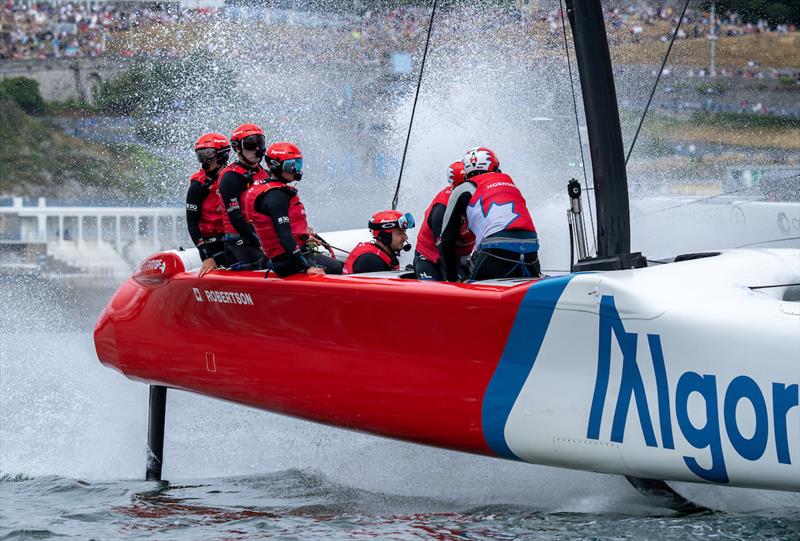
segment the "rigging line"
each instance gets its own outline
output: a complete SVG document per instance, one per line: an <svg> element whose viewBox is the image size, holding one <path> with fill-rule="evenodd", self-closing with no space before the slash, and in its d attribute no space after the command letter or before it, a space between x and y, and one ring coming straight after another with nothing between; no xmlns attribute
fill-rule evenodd
<svg viewBox="0 0 800 541"><path fill-rule="evenodd" d="M432 10L422 59L420 69L409 125L400 167L398 179L395 192L393 197L391 206L392 210L396 210L399 199L399 192L408 149L413 122L423 76L426 59L438 0L433 0Z"/></svg>
<svg viewBox="0 0 800 541"><path fill-rule="evenodd" d="M800 240L800 236L796 236L794 237L790 237L774 239L769 240L750 243L738 246L735 248L742 248L772 243L784 241Z"/></svg>
<svg viewBox="0 0 800 541"><path fill-rule="evenodd" d="M589 194L588 180L586 171L584 153L580 131L580 127L577 103L574 85L574 81L569 51L566 29L563 0L559 0L559 4L561 15L562 28L564 39L565 50L570 80L570 86L572 95L578 140L581 158L581 167L583 172L584 184L584 189L587 193L586 195L588 203L593 241L593 251L597 250L597 243L593 219L592 204Z"/></svg>
<svg viewBox="0 0 800 541"><path fill-rule="evenodd" d="M625 164L626 166L633 150L648 110L656 90L676 37L681 24L684 18L686 10L688 6L689 0L686 0L681 15L675 28L668 48L663 60L659 71L657 75L646 105L643 111L637 128L625 159Z"/></svg>
<svg viewBox="0 0 800 541"><path fill-rule="evenodd" d="M712 200L717 198L735 194L741 192L750 190L752 188L741 188L733 191L725 192L715 195L696 199L688 202L659 209L649 212L641 213L646 216L666 211L687 206Z"/></svg>

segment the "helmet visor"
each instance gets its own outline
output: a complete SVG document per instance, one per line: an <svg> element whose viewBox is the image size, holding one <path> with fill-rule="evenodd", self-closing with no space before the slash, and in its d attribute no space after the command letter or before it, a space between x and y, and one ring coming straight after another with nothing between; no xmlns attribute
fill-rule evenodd
<svg viewBox="0 0 800 541"><path fill-rule="evenodd" d="M406 213L400 217L397 222L399 227L404 230L415 227L415 222L412 213Z"/></svg>
<svg viewBox="0 0 800 541"><path fill-rule="evenodd" d="M197 159L201 163L208 163L214 161L217 157L217 150L212 148L203 148L196 150Z"/></svg>
<svg viewBox="0 0 800 541"><path fill-rule="evenodd" d="M302 171L303 165L303 158L296 158L283 161L282 166L283 171L290 173L296 173Z"/></svg>
<svg viewBox="0 0 800 541"><path fill-rule="evenodd" d="M405 213L396 220L388 221L384 221L377 223L369 222L369 229L381 231L379 230L387 231L393 229L399 229L404 230L415 227L415 222L412 213Z"/></svg>
<svg viewBox="0 0 800 541"><path fill-rule="evenodd" d="M242 141L242 149L249 151L262 151L266 149L266 143L265 136L261 135L251 135L246 137Z"/></svg>

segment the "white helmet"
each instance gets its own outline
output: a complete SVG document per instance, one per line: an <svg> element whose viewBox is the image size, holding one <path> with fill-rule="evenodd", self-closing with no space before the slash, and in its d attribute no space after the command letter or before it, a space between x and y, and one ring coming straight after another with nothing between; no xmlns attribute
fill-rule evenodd
<svg viewBox="0 0 800 541"><path fill-rule="evenodd" d="M476 147L468 150L462 160L464 165L464 174L467 179L478 174L497 171L499 168L499 160L492 150L485 147Z"/></svg>

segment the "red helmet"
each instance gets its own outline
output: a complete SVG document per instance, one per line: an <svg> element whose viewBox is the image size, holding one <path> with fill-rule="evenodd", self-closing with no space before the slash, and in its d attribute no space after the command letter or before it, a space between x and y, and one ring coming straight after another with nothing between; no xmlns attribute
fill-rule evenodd
<svg viewBox="0 0 800 541"><path fill-rule="evenodd" d="M247 150L261 150L265 149L265 134L261 127L255 124L242 124L235 128L230 139L231 147L238 152L242 150L242 143L246 138L248 143L252 143L253 148L248 148L248 144L244 145Z"/></svg>
<svg viewBox="0 0 800 541"><path fill-rule="evenodd" d="M451 164L448 168L448 182L452 187L456 187L464 182L464 165L462 161L456 161Z"/></svg>
<svg viewBox="0 0 800 541"><path fill-rule="evenodd" d="M409 213L404 214L396 210L386 210L375 213L368 222L368 226L371 231L374 238L380 238L381 232L388 232L394 229L400 229L404 230L415 227L414 217Z"/></svg>
<svg viewBox="0 0 800 541"><path fill-rule="evenodd" d="M227 150L230 148L228 140L223 134L212 132L205 134L198 138L195 144L195 151L207 148L213 149L218 151L223 150Z"/></svg>
<svg viewBox="0 0 800 541"><path fill-rule="evenodd" d="M229 155L230 148L227 138L222 134L211 132L203 135L195 142L195 152L198 159L204 170L210 171L215 163L223 165L227 164Z"/></svg>
<svg viewBox="0 0 800 541"><path fill-rule="evenodd" d="M302 177L303 157L302 152L298 146L290 142L277 142L270 145L266 151L266 160L270 171L274 176L279 177L282 170L294 176L294 180L299 181Z"/></svg>
<svg viewBox="0 0 800 541"><path fill-rule="evenodd" d="M497 171L499 170L499 160L493 151L485 147L476 147L468 150L462 160L464 167L464 174L466 179L470 178L478 174Z"/></svg>

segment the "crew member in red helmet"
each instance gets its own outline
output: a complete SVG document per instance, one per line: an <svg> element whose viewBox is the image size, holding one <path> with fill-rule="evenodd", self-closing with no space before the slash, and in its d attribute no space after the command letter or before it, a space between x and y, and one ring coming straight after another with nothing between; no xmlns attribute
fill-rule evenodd
<svg viewBox="0 0 800 541"><path fill-rule="evenodd" d="M463 162L459 160L451 164L448 168L448 185L437 194L426 211L416 242L414 265L415 272L418 279L442 281L444 277L441 265L441 257L439 251L439 241L441 234L443 218L452 190L464 182L464 171ZM475 238L466 225L463 220L456 244L456 251L459 256L459 276L465 277L469 274L466 265L466 258L473 252Z"/></svg>
<svg viewBox="0 0 800 541"><path fill-rule="evenodd" d="M195 153L202 168L191 176L186 197L186 219L190 237L197 248L203 263L200 270L200 276L214 268L228 265L224 254L223 235L223 209L217 194L219 171L228 164L230 148L228 140L224 135L217 133L206 133L195 142Z"/></svg>
<svg viewBox="0 0 800 541"><path fill-rule="evenodd" d="M537 277L541 274L538 253L539 243L535 227L524 198L510 176L501 172L498 157L487 147L477 147L468 150L463 160L466 181L452 190L443 219L440 249L446 280L455 281L458 277L458 256L456 244L461 228L462 220L466 219L469 230L475 235L476 248L473 256L470 280L482 280L509 277Z"/></svg>
<svg viewBox="0 0 800 541"><path fill-rule="evenodd" d="M225 212L223 216L225 254L232 270L254 270L264 268L266 261L261 249L259 240L245 214L242 198L245 191L255 182L269 179L269 173L259 165L266 151L266 142L265 135L261 127L255 124L243 124L234 129L230 139L231 146L237 155L238 160L221 170L218 192Z"/></svg>
<svg viewBox="0 0 800 541"><path fill-rule="evenodd" d="M415 226L413 216L409 213L404 214L395 210L384 210L376 213L369 219L368 226L373 237L372 243L360 243L351 251L344 267L344 274L350 274L396 270L399 269L399 255L401 250L407 251L412 248L407 242L406 230Z"/></svg>
<svg viewBox="0 0 800 541"><path fill-rule="evenodd" d="M303 157L299 146L289 142L278 142L270 145L266 152L265 160L270 172L269 179L256 181L248 190L244 198L246 211L260 240L262 248L269 261L271 269L282 277L300 273L313 274L342 274L342 262L314 251L310 245L316 234L308 225L305 208L298 195L297 188L289 184L303 179Z"/></svg>

